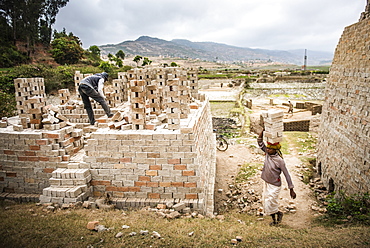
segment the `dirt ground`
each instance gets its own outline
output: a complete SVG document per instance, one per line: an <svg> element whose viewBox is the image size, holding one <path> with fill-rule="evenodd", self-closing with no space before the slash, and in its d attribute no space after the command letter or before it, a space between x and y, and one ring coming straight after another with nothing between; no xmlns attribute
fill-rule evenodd
<svg viewBox="0 0 370 248"><path fill-rule="evenodd" d="M229 197L225 194L229 191L229 186L235 184L235 179L241 166L246 163L257 162L263 164L264 160L264 153L255 147L257 146L256 134L250 134L252 143L253 141L255 146L253 149L249 144L231 144L226 152L217 151L216 162L215 204L215 208L216 212L221 209L223 204ZM282 190L280 194L280 205L286 205L292 201L296 207L296 213L285 213L282 223L292 228L306 228L311 225L311 221L315 213L311 208L315 200L312 190L305 184L300 179L297 166L301 163L298 152L294 148L290 148L290 154L284 154L284 159L293 181L295 191L297 195L295 200L291 199L289 193L284 175L282 175ZM263 187L263 181L260 177L260 171L254 177L250 178L249 183L247 187L262 195ZM285 114L285 118L297 119L309 113L295 113L294 116ZM265 108L270 108L263 103L252 110L257 112ZM270 216L265 216L263 220L267 223L271 222ZM286 114L288 108L280 107L284 109ZM261 217L256 215L256 219Z"/></svg>

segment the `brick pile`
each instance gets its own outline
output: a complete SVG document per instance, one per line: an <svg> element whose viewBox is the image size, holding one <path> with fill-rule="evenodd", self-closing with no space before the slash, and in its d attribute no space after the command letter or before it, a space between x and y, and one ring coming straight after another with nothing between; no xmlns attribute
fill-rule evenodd
<svg viewBox="0 0 370 248"><path fill-rule="evenodd" d="M52 176L49 180L50 184L50 187L44 188L43 193L40 197L40 203L48 203L50 202L62 204L65 203L70 203L81 202L87 199L90 195L92 189L90 185L91 177L90 171L87 169L72 169L58 168L52 172Z"/></svg>
<svg viewBox="0 0 370 248"><path fill-rule="evenodd" d="M264 134L264 139L266 142L273 143L281 142L283 134L284 128L283 120L284 114L282 110L278 110L270 109L270 110L261 112L261 115L265 129Z"/></svg>
<svg viewBox="0 0 370 248"><path fill-rule="evenodd" d="M29 119L29 123L33 129L42 129L42 119L43 109L46 105L44 100L45 94L44 78L18 78L14 80L14 84L16 92L16 105L18 113L21 119L22 127L16 126L14 127L18 130L22 130L22 128L28 128L28 122L27 118Z"/></svg>

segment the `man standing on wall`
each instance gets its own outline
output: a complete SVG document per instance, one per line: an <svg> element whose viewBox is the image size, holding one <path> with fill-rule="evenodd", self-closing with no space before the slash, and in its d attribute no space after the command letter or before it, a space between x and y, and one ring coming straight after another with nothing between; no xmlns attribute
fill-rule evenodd
<svg viewBox="0 0 370 248"><path fill-rule="evenodd" d="M283 217L283 213L279 209L279 204L278 199L281 189L281 179L280 175L282 171L283 172L290 190L290 195L292 199L296 199L296 194L293 189L294 187L289 173L287 169L280 150L282 146L278 143L270 144L272 143L267 142L267 147L263 141L263 136L264 128L259 135L257 141L259 146L266 154L265 158L264 165L262 172L261 177L265 182L264 193L264 209L265 215L271 215L273 222L269 225L275 225L281 222Z"/></svg>
<svg viewBox="0 0 370 248"><path fill-rule="evenodd" d="M83 102L85 108L87 112L89 120L91 125L95 125L95 119L93 110L90 101L90 97L100 104L108 117L109 118L113 116L107 103L104 96L103 91L104 84L108 79L108 73L104 72L103 73L99 73L89 76L85 78L80 82L78 90Z"/></svg>

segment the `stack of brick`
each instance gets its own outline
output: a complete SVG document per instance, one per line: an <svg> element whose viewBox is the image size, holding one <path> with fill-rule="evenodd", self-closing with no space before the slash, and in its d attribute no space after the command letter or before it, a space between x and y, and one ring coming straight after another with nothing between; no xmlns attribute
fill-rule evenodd
<svg viewBox="0 0 370 248"><path fill-rule="evenodd" d="M140 130L145 128L146 120L146 100L145 81L143 80L130 80L130 87L131 93L130 97L131 107L131 117L132 125L133 129L138 130ZM140 77L138 74L138 78Z"/></svg>
<svg viewBox="0 0 370 248"><path fill-rule="evenodd" d="M79 72L81 71L75 71L74 79L75 85L75 90L77 95L79 95L78 88L81 81L83 79L88 76L94 75L92 74L83 74Z"/></svg>
<svg viewBox="0 0 370 248"><path fill-rule="evenodd" d="M18 78L14 80L14 84L16 92L16 98L18 114L22 120L22 127L27 129L27 117L30 120L31 128L36 129L42 129L42 122L43 107L47 106L44 100L45 95L45 91L44 82L43 78Z"/></svg>
<svg viewBox="0 0 370 248"><path fill-rule="evenodd" d="M165 95L164 96L164 100L165 112L167 117L168 127L169 130L176 130L180 128L180 112L181 114L180 104L179 80L178 78L174 78L174 74L168 74L167 76L168 78L166 84L164 88Z"/></svg>
<svg viewBox="0 0 370 248"><path fill-rule="evenodd" d="M39 198L41 203L49 203L49 202L62 204L63 203L73 203L86 200L91 194L92 187L90 186L91 176L89 169L73 169L59 168L52 172L52 177L49 179L50 187L44 188L43 193Z"/></svg>
<svg viewBox="0 0 370 248"><path fill-rule="evenodd" d="M190 92L192 97L199 100L199 91L198 93L199 87L197 73L197 71L193 69L187 71L187 75L189 82Z"/></svg>
<svg viewBox="0 0 370 248"><path fill-rule="evenodd" d="M85 109L84 109L82 104L71 104L67 105L63 105L59 106L61 114L68 119L69 122L76 123L89 123L89 120ZM97 109L94 108L93 110L96 119L101 117L105 115L103 108Z"/></svg>
<svg viewBox="0 0 370 248"><path fill-rule="evenodd" d="M59 91L58 89L59 96L59 100L60 98L61 102L60 104L63 105L67 104L69 102L71 94L70 95L69 89L60 89Z"/></svg>
<svg viewBox="0 0 370 248"><path fill-rule="evenodd" d="M265 129L264 134L264 138L266 142L273 143L281 142L282 140L283 133L284 129L283 119L284 113L282 110L274 110L273 109L266 111L262 111L261 115L262 117Z"/></svg>
<svg viewBox="0 0 370 248"><path fill-rule="evenodd" d="M18 132L14 131L10 132L5 129L0 129L0 156L2 163L0 167L0 191L11 193L38 193L48 185L48 180L52 171L59 167L65 168L71 156L80 150L83 146L83 133L81 129L75 129L70 126L54 131L45 131L28 129Z"/></svg>

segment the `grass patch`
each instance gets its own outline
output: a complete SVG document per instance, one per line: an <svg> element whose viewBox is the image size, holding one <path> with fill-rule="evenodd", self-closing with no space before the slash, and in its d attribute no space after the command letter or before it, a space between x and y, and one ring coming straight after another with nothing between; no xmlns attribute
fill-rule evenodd
<svg viewBox="0 0 370 248"><path fill-rule="evenodd" d="M259 163L247 163L243 165L242 165L235 179L236 184L237 183L240 183L248 181L248 179L255 175L259 169L259 168L263 166L263 164Z"/></svg>
<svg viewBox="0 0 370 248"><path fill-rule="evenodd" d="M2 227L0 231L0 246L9 248L16 247L46 247L50 248L59 247L109 247L113 248L130 247L180 247L232 247L230 241L237 236L242 236L242 241L236 246L243 247L364 247L370 244L370 229L364 226L350 227L333 227L325 228L318 226L305 229L292 229L282 224L278 227L272 227L268 225L268 221L257 221L257 217L232 211L225 214L223 220L204 218L183 218L171 220L160 218L153 212L141 210L133 211L126 211L126 215L120 210L107 211L82 209L64 210L59 210L55 212L45 212L42 207L35 206L35 204L21 204L6 206L1 202L0 217L2 221ZM86 228L87 222L96 220L111 230L100 232L91 231ZM161 239L152 238L150 234L155 231L161 235ZM140 235L140 230L148 230L150 235ZM118 232L122 232L123 236L119 238L114 238ZM130 229L122 229L122 225L129 225ZM132 232L136 232L137 236L128 236ZM188 236L193 231L194 235Z"/></svg>
<svg viewBox="0 0 370 248"><path fill-rule="evenodd" d="M289 148L293 148L294 147L297 151L298 152L315 152L316 148L317 139L307 132L302 132L291 131L287 132L284 132L283 135L284 139L282 145L282 149L283 153L287 152L289 155L288 150Z"/></svg>
<svg viewBox="0 0 370 248"><path fill-rule="evenodd" d="M216 117L220 117L227 118L230 116L230 112L235 108L235 102L221 101L212 101L210 102L211 112L212 116Z"/></svg>

